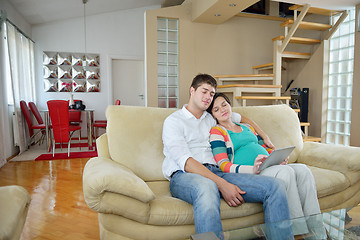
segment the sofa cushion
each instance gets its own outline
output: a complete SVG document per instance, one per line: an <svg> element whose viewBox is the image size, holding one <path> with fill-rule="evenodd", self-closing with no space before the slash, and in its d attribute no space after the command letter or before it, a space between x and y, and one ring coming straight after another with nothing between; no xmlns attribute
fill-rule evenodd
<svg viewBox="0 0 360 240"><path fill-rule="evenodd" d="M322 212L326 211L326 212L338 209L345 208L353 208L351 207L356 206L359 204L360 194L360 182L357 183L347 188L343 191L334 194L319 198L319 202Z"/></svg>
<svg viewBox="0 0 360 240"><path fill-rule="evenodd" d="M324 197L333 194L343 191L349 187L351 185L350 182L345 175L337 171L329 170L316 167L308 166L312 172L315 180L317 190L318 198Z"/></svg>
<svg viewBox="0 0 360 240"><path fill-rule="evenodd" d="M164 159L163 151L162 134L163 123L166 117L176 110L174 109L155 108L145 107L123 106L108 106L106 111L107 123L107 132L109 151L111 158L132 170L138 176L145 181L164 180L162 169L162 163Z"/></svg>
<svg viewBox="0 0 360 240"><path fill-rule="evenodd" d="M105 214L99 213L99 217L100 239L123 240L139 239L158 240L170 240L189 239L189 235L195 234L195 228L193 224L183 225L173 225L163 226L146 224L142 224L120 216L111 214ZM257 214L251 215L240 218L226 219L222 221L224 231L233 229L237 229L259 224L264 222L263 212ZM256 237L254 234L244 235L241 231L241 237L235 239L248 239Z"/></svg>
<svg viewBox="0 0 360 240"><path fill-rule="evenodd" d="M189 239L190 234L195 234L195 228L193 224L189 225L161 226L147 224L143 224L124 217L118 215L108 214L99 213L100 239L123 240L141 240L145 239L150 240L170 240Z"/></svg>
<svg viewBox="0 0 360 240"><path fill-rule="evenodd" d="M192 205L185 202L176 198L171 197L169 190L169 181L158 181L156 182L147 182L149 188L153 191L156 196L156 198L150 202L150 216L148 224L155 225L186 225L194 223L193 213L193 209ZM220 208L221 210L221 219L229 219L242 217L262 212L263 210L262 204L258 203L246 203L238 207L229 207L222 199Z"/></svg>
<svg viewBox="0 0 360 240"><path fill-rule="evenodd" d="M150 207L149 203L145 203L135 199L116 193L109 192L105 192L102 198L98 208L98 212L109 214L113 214L123 216L125 217L141 223L147 224L149 220Z"/></svg>

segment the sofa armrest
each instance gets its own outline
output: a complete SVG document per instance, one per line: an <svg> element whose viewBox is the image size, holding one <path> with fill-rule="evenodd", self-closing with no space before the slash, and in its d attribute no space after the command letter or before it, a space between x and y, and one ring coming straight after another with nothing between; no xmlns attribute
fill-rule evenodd
<svg viewBox="0 0 360 240"><path fill-rule="evenodd" d="M303 148L297 161L299 163L303 163L307 165L332 170L338 171L344 174L348 173L350 171L360 171L360 147L353 147L337 145L320 143L310 142L305 142Z"/></svg>
<svg viewBox="0 0 360 240"><path fill-rule="evenodd" d="M100 157L96 157L89 160L84 167L83 178L83 190L86 203L92 210L99 211L101 208L101 200L105 192L117 193L128 197L133 198L142 202L147 203L155 198L154 194L143 180L138 177L130 170L124 166L110 159Z"/></svg>
<svg viewBox="0 0 360 240"><path fill-rule="evenodd" d="M99 157L103 157L106 158L111 159L109 151L107 135L106 132L96 139L96 143L97 151Z"/></svg>

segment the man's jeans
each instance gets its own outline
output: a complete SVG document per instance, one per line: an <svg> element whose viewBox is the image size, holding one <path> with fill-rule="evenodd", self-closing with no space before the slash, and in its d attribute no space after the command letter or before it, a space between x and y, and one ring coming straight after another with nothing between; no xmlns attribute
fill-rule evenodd
<svg viewBox="0 0 360 240"><path fill-rule="evenodd" d="M178 170L172 177L170 181L170 189L172 196L183 200L193 205L195 222L196 233L214 232L218 233L222 231L222 227L220 215L220 199L221 195L215 183L211 180L197 174L187 173ZM246 202L262 202L263 206L266 223L276 223L290 218L288 205L285 188L281 182L275 178L250 174L230 173L224 173L215 165L205 165L208 169L220 177L233 184L238 186L242 190L247 192L242 196ZM277 239L288 239L289 232L286 232L287 237L281 237ZM272 227L277 224L271 224Z"/></svg>

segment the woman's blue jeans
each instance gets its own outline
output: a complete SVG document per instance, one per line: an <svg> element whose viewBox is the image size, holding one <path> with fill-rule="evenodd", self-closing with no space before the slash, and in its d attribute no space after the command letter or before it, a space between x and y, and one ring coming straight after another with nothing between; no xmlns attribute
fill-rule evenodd
<svg viewBox="0 0 360 240"><path fill-rule="evenodd" d="M196 174L179 171L172 176L170 183L170 189L172 196L183 200L193 205L196 233L214 232L216 233L223 232L220 215L220 199L221 195L215 183L209 179ZM265 218L265 222L275 229L277 224L274 223L290 219L289 210L285 188L281 182L275 178L250 174L230 173L224 173L215 165L206 165L207 168L215 174L232 184L236 185L242 190L246 192L243 196L245 202L262 202ZM291 233L291 227L289 226L288 232L283 234L288 237L280 237L276 239L287 239Z"/></svg>

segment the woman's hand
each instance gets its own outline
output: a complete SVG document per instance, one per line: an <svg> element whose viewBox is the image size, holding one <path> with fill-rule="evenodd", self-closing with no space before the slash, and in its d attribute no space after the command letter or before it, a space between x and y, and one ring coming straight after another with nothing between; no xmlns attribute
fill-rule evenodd
<svg viewBox="0 0 360 240"><path fill-rule="evenodd" d="M258 174L260 173L259 169L262 164L266 159L269 156L263 155L258 155L256 159L255 160L253 168L253 172L254 174Z"/></svg>
<svg viewBox="0 0 360 240"><path fill-rule="evenodd" d="M284 161L279 164L280 165L287 165L288 163L289 157L287 157Z"/></svg>
<svg viewBox="0 0 360 240"><path fill-rule="evenodd" d="M270 148L273 149L275 149L275 147L268 136L266 136L263 140L265 145Z"/></svg>

